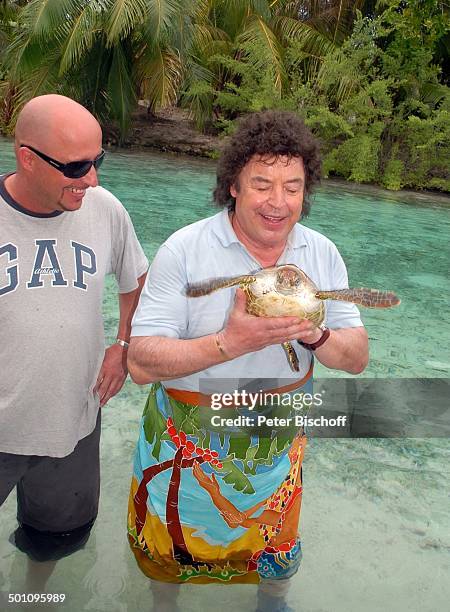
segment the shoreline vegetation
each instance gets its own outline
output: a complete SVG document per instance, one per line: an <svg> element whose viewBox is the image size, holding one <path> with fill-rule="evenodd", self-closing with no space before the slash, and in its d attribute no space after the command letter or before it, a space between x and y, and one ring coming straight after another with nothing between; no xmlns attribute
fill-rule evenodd
<svg viewBox="0 0 450 612"><path fill-rule="evenodd" d="M107 151L111 150L139 152L148 152L176 157L196 159L214 163L218 156L226 136L204 134L196 128L195 122L186 110L175 108L161 110L156 114L148 115L146 107L142 106L133 113L130 128L125 139L121 140L116 126L110 124L102 125L103 135L103 144ZM320 188L329 189L335 186L342 189L347 187L352 193L359 193L376 197L376 193L381 193L383 198L409 203L429 205L431 198L434 203L450 208L450 194L439 190L425 188L416 190L404 188L397 190L387 190L384 186L373 183L357 183L338 176L322 177ZM0 136L10 140L13 135L4 133Z"/></svg>
<svg viewBox="0 0 450 612"><path fill-rule="evenodd" d="M226 137L222 135L210 135L202 133L196 126L194 120L185 109L174 108L164 109L155 114L148 115L145 105L141 104L138 110L133 113L130 128L125 139L121 141L117 128L113 124L103 126L104 136L104 144L109 148L136 151L150 151L163 154L209 160L213 161L217 158ZM325 177L320 184L325 188L335 185L340 187L347 186L353 191L359 191L363 194L382 192L384 197L417 203L427 203L430 197L440 204L450 207L450 194L442 191L428 188L414 190L414 189L387 190L384 186L373 183L357 183L338 176Z"/></svg>
<svg viewBox="0 0 450 612"><path fill-rule="evenodd" d="M0 132L11 135L20 109L31 97L54 92L69 96L83 104L106 126L107 141L122 146L148 146L165 151L215 158L222 139L233 132L237 120L246 113L268 109L288 110L298 114L321 142L324 176L396 191L408 189L450 193L450 5L442 0L163 0L5 0L0 3Z"/></svg>

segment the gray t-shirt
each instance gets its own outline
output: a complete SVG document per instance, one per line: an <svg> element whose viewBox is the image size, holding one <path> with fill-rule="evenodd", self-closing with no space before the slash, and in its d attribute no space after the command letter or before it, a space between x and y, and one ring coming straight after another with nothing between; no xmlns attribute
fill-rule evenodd
<svg viewBox="0 0 450 612"><path fill-rule="evenodd" d="M88 189L80 209L73 212L58 212L40 215L26 211L9 196L4 187L4 176L0 179L0 452L58 457L67 456L79 441L94 430L100 399L92 392L105 352L102 312L102 303L105 275L113 273L116 277L120 294L137 289L137 278L146 272L148 262L137 239L128 214L122 205L111 193L100 187Z"/></svg>
<svg viewBox="0 0 450 612"><path fill-rule="evenodd" d="M239 241L231 225L227 211L223 210L214 216L194 223L175 232L160 248L152 263L133 319L132 336L159 336L184 339L196 338L217 332L224 327L234 303L235 288L222 289L202 298L186 298L185 285L216 277L224 277L245 274L260 268L259 264ZM211 367L201 372L170 381L166 386L197 392L203 383L210 381L216 384L219 379L234 379L238 374L250 379L278 379L285 385L287 380L297 380L306 374L310 366L311 352L296 344L295 348L300 362L300 373L292 372L281 345L269 346L263 349ZM288 237L286 247L277 264L293 263L304 270L317 286L323 290L348 288L348 281L346 267L335 245L323 234L296 223ZM326 325L333 329L363 326L357 307L351 303L329 300L326 304Z"/></svg>

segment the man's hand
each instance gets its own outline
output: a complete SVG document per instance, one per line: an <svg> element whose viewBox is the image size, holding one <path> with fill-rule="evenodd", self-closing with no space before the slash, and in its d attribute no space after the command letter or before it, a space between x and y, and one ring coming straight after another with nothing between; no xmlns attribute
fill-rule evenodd
<svg viewBox="0 0 450 612"><path fill-rule="evenodd" d="M127 362L127 350L118 344L114 344L106 349L104 357L97 381L93 391L98 393L100 400L100 407L102 407L115 395L120 391L124 383L128 373L126 362Z"/></svg>
<svg viewBox="0 0 450 612"><path fill-rule="evenodd" d="M319 328L312 322L304 318L301 325L302 331L296 339L299 341L304 342L308 344L312 344L318 341L322 336L323 330Z"/></svg>
<svg viewBox="0 0 450 612"><path fill-rule="evenodd" d="M234 307L230 314L228 321L221 335L221 340L225 352L232 359L250 352L254 352L269 346L299 339L309 342L313 342L319 338L322 332L315 327L310 321L300 319L296 317L257 317L246 312L246 295L241 289L237 289Z"/></svg>

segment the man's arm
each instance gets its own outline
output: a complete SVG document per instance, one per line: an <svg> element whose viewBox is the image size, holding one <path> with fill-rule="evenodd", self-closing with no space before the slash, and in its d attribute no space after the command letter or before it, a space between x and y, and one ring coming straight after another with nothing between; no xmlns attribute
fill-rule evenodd
<svg viewBox="0 0 450 612"><path fill-rule="evenodd" d="M245 310L245 295L239 288L236 293L236 301L225 328L218 334L213 334L194 339L179 339L157 336L139 336L131 338L128 360L128 366L132 379L138 384L145 384L157 381L183 377L245 354L259 350L267 346L298 339L310 344L316 342L323 333L309 321L290 317L265 318L249 315ZM363 327L331 330L331 335L324 344L314 352L321 363L328 367L347 371L354 374L361 373L368 363L368 348L367 333Z"/></svg>
<svg viewBox="0 0 450 612"><path fill-rule="evenodd" d="M267 346L292 340L301 334L305 322L295 317L278 317L274 318L256 317L248 314L245 309L246 300L244 292L238 288L236 295L236 300L225 327L221 332L193 339L180 339L157 336L139 336L131 338L128 360L128 367L132 378L138 385L157 381L183 377L248 353L257 351Z"/></svg>
<svg viewBox="0 0 450 612"><path fill-rule="evenodd" d="M94 392L98 392L100 399L100 406L104 406L111 398L119 392L123 385L128 374L127 365L127 348L115 343L106 349L104 357L97 380ZM120 316L117 335L117 338L129 342L131 330L131 323L134 312L136 308L146 275L145 274L137 279L138 287L131 292L119 294L119 304Z"/></svg>
<svg viewBox="0 0 450 612"><path fill-rule="evenodd" d="M202 370L227 360L220 353L213 334L196 339L183 340L158 336L144 336L132 337L128 354L128 368L131 377L134 382L141 385L163 380L169 380L173 378L180 378Z"/></svg>
<svg viewBox="0 0 450 612"><path fill-rule="evenodd" d="M330 330L330 335L323 345L317 348L314 353L318 360L325 366L332 369L343 370L352 374L359 374L364 370L368 363L369 356L368 347L368 338L367 333L364 327L355 327L342 329ZM321 337L322 331L314 327L312 329L306 330L298 339L309 344L317 342Z"/></svg>
<svg viewBox="0 0 450 612"><path fill-rule="evenodd" d="M329 301L327 305L326 325L330 326L330 335L323 345L317 348L314 352L317 359L325 366L331 369L343 370L352 374L360 374L367 365L369 356L368 351L368 338L366 330L363 326L357 309L355 305L340 301ZM348 277L345 264L339 252L333 243L328 243L327 257L325 259L330 276L325 276L322 281L322 285L338 289L348 288ZM297 339L308 344L312 344L318 341L322 335L322 331L310 323L305 321L305 332Z"/></svg>

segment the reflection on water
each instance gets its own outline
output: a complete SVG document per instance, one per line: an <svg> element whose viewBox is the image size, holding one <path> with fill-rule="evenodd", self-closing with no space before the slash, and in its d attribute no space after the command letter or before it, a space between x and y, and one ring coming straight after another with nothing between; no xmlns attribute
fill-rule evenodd
<svg viewBox="0 0 450 612"><path fill-rule="evenodd" d="M311 439L304 464L304 497L302 513L303 562L286 597L287 605L299 612L417 611L426 612L449 609L450 521L448 484L450 449L446 439ZM345 186L323 188L315 199L308 225L324 233L336 242L347 263L351 284L393 289L402 297L402 306L390 311L361 311L371 338L371 363L364 376L382 378L447 377L450 368L445 311L448 292L448 244L450 209L424 195L417 202L385 199L382 192ZM134 612L161 610L165 593L152 591L148 579L140 573L126 542L126 516L132 457L146 391L128 382L123 391L104 408L102 444L102 493L98 520L86 548L58 562L45 585L45 570L27 576L26 557L7 540L15 528L15 499L11 495L0 511L0 610L20 610L23 606L7 603L8 594L42 589L48 593L66 593L65 604L46 606L51 609ZM147 254L152 257L160 243L174 230L211 212L210 195L214 177L214 163L146 154L123 152L109 155L102 169L102 182L125 202ZM256 610L256 586L185 585L180 587L179 607L188 612L209 609ZM114 338L117 312L113 281L108 282L104 308L107 337ZM14 167L9 143L0 143L0 158L4 171ZM330 376L330 372L319 366L317 374ZM39 609L33 603L25 609Z"/></svg>

